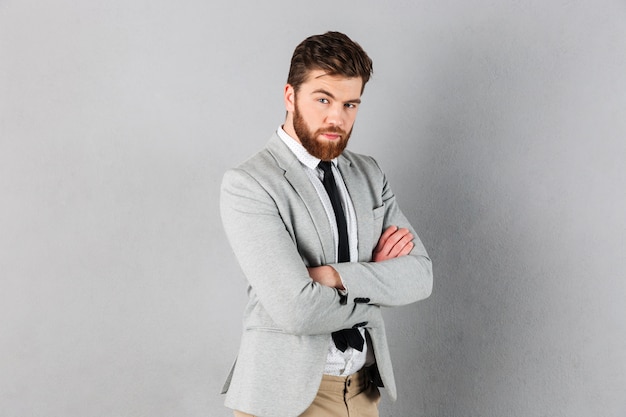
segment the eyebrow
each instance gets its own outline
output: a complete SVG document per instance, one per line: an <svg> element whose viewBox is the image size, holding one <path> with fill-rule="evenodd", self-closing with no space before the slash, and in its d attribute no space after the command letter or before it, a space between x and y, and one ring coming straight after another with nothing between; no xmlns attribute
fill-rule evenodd
<svg viewBox="0 0 626 417"><path fill-rule="evenodd" d="M328 91L323 89L317 89L313 91L312 94L315 94L320 93L328 96L333 99L336 99L334 95ZM359 104L361 103L361 99L359 98L355 98L357 99L348 100L343 103L354 103Z"/></svg>

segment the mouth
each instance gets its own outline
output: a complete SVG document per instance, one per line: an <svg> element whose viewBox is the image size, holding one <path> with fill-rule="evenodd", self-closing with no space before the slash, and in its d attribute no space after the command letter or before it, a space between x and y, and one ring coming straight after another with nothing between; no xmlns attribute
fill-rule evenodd
<svg viewBox="0 0 626 417"><path fill-rule="evenodd" d="M341 134L337 133L328 132L324 132L320 135L324 138L331 141L339 140L342 136Z"/></svg>

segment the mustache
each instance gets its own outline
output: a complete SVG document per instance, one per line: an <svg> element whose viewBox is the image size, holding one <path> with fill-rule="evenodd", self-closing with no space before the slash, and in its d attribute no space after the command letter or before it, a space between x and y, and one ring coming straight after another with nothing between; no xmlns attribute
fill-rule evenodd
<svg viewBox="0 0 626 417"><path fill-rule="evenodd" d="M345 137L347 133L347 132L342 129L338 127L327 127L329 128L319 129L317 130L316 135L326 134L329 133L335 134L339 134Z"/></svg>

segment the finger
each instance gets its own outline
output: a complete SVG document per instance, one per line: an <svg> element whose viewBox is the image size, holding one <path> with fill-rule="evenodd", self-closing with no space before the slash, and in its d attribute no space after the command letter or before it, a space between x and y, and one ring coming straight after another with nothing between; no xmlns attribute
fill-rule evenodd
<svg viewBox="0 0 626 417"><path fill-rule="evenodd" d="M411 233L406 233L396 242L394 246L390 249L389 254L390 257L394 257L402 256L410 251L412 248L407 249L407 245L412 244L413 236Z"/></svg>
<svg viewBox="0 0 626 417"><path fill-rule="evenodd" d="M398 255L398 257L405 256L409 254L413 248L414 247L414 243L411 241L409 242L408 242L400 252Z"/></svg>
<svg viewBox="0 0 626 417"><path fill-rule="evenodd" d="M383 233L379 239L379 240L374 251L376 252L380 252L383 248L389 237L395 233L398 228L394 225L392 225L387 228Z"/></svg>
<svg viewBox="0 0 626 417"><path fill-rule="evenodd" d="M391 254L394 248L403 237L404 235L402 229L398 229L387 238L381 250L381 253L387 256Z"/></svg>
<svg viewBox="0 0 626 417"><path fill-rule="evenodd" d="M383 253L392 255L393 253L397 254L402 248L405 244L413 238L408 229L404 228L395 231L386 241L384 246L382 250ZM397 246L399 242L400 244L399 248L396 249L396 244Z"/></svg>

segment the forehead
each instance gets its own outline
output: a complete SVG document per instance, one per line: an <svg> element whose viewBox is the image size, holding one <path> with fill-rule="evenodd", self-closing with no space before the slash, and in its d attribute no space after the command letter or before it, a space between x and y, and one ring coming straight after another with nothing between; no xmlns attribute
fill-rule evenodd
<svg viewBox="0 0 626 417"><path fill-rule="evenodd" d="M339 75L332 75L327 73L326 71L317 69L310 71L306 80L301 86L301 90L305 93L313 93L320 90L323 90L334 95L343 95L348 96L352 99L359 98L361 94L363 83L361 77L347 77Z"/></svg>

